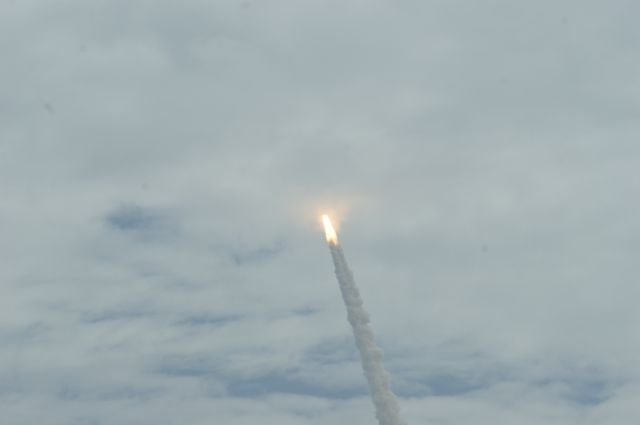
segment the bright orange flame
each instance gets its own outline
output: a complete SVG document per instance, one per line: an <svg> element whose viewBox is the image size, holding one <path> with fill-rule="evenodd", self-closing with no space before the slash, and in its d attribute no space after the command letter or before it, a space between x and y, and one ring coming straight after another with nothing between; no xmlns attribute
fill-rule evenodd
<svg viewBox="0 0 640 425"><path fill-rule="evenodd" d="M338 239L337 234L334 228L328 215L324 214L323 216L322 214L322 219L324 227L326 239L330 244L334 244L334 245L338 243Z"/></svg>

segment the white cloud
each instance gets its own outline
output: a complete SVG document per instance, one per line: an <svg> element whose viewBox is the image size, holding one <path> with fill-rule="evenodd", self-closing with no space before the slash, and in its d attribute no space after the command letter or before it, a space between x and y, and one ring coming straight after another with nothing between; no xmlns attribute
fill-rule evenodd
<svg viewBox="0 0 640 425"><path fill-rule="evenodd" d="M543 2L516 5L502 0L487 2L207 2L31 1L0 5L0 173L0 257L0 408L7 424L191 423L264 424L371 423L373 417L323 238L315 221L319 206L334 206L343 216L342 237L409 423L627 424L637 417L638 353L635 265L637 216L637 93L640 86L635 5L623 0L605 3Z"/></svg>

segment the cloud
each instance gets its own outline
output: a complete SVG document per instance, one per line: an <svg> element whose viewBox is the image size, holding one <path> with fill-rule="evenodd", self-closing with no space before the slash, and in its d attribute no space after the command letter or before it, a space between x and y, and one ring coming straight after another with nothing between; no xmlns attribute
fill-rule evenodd
<svg viewBox="0 0 640 425"><path fill-rule="evenodd" d="M373 416L317 218L322 208L333 207L341 214L341 235L408 423L551 424L631 424L638 416L638 312L636 308L638 76L636 5L622 0L603 3L569 1L516 4L502 0L483 2L267 2L60 1L31 0L0 5L2 67L0 71L0 256L0 409L11 424L189 423L270 424L371 423Z"/></svg>

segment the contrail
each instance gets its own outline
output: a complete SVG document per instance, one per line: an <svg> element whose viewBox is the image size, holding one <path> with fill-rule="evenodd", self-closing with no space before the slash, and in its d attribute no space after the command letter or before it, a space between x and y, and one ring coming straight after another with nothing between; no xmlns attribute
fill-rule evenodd
<svg viewBox="0 0 640 425"><path fill-rule="evenodd" d="M367 380L373 403L375 407L376 417L380 425L406 425L400 418L397 400L390 388L388 374L384 368L382 361L382 351L375 343L373 333L369 325L369 316L363 307L363 303L351 271L346 260L341 246L328 216L323 215L323 221L327 240L335 267L335 271L347 312L348 320L352 328L356 345L360 354L364 374Z"/></svg>

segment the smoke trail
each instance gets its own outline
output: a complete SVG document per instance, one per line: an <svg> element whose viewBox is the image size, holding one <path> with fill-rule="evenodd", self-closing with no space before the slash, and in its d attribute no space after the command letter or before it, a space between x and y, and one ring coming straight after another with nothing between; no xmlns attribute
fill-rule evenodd
<svg viewBox="0 0 640 425"><path fill-rule="evenodd" d="M398 404L395 396L389 387L389 376L383 366L382 359L382 350L376 346L373 334L369 324L369 317L363 307L363 303L351 272L346 261L342 248L336 240L329 240L329 245L336 273L343 299L347 308L348 318L352 328L356 344L359 351L365 376L368 382L371 395L376 412L376 417L380 425L406 425L400 418Z"/></svg>

